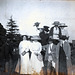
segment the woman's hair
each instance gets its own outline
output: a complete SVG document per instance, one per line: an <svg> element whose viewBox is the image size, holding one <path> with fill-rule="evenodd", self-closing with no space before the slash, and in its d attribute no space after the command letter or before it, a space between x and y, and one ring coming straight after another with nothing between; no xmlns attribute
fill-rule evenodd
<svg viewBox="0 0 75 75"><path fill-rule="evenodd" d="M22 38L22 40L25 36L27 41L28 40L28 36L27 35L23 35Z"/></svg>

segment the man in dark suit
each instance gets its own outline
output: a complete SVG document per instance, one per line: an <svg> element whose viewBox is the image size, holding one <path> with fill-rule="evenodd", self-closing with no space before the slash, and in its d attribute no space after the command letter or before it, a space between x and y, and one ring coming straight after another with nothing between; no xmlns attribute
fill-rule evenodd
<svg viewBox="0 0 75 75"><path fill-rule="evenodd" d="M41 52L43 56L43 61L44 65L43 69L45 73L45 75L47 74L47 70L48 58L48 47L49 39L49 35L48 30L49 32L49 27L48 26L44 26L42 32L41 31L39 35L41 39L42 49L42 51Z"/></svg>
<svg viewBox="0 0 75 75"><path fill-rule="evenodd" d="M41 42L42 46L47 45L48 44L49 36L49 32L48 34L49 28L48 30L49 27L48 26L44 26L43 31L42 29L42 33L41 31L39 35L41 39Z"/></svg>

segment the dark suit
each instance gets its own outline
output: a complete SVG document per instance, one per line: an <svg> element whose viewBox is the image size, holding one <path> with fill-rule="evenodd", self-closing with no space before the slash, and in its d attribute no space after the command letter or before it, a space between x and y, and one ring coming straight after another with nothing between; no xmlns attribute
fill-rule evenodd
<svg viewBox="0 0 75 75"><path fill-rule="evenodd" d="M43 56L43 61L44 65L43 69L45 74L44 75L48 74L47 73L47 67L48 61L48 57L47 53L48 55L47 51L48 53L48 48L49 38L49 34L44 32L43 30L39 35L41 39L41 43L43 47L41 48L43 48L41 52Z"/></svg>
<svg viewBox="0 0 75 75"><path fill-rule="evenodd" d="M45 45L47 45L49 40L49 34L44 32L44 31L39 34L39 35L41 39L41 42L42 46Z"/></svg>
<svg viewBox="0 0 75 75"><path fill-rule="evenodd" d="M0 45L0 71L5 71L5 67L6 61L10 60L9 59L9 53L8 55L9 51L9 48L7 43L5 41L4 45L3 43L1 47Z"/></svg>

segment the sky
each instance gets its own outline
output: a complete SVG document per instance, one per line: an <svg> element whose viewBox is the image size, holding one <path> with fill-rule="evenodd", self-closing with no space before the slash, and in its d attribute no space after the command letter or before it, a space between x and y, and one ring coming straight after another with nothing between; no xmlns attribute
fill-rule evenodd
<svg viewBox="0 0 75 75"><path fill-rule="evenodd" d="M70 37L69 39L70 43L72 40L75 40L75 33L74 35L75 29L75 13L74 15L75 11L75 1L67 1L69 0L65 1L59 0L60 1L56 0L0 0L0 24L1 22L5 29L6 28L8 27L6 26L8 21L11 15L16 22L16 25L18 25L20 30L20 34L24 35L26 34L30 35L31 34L33 35L35 31L34 27L33 26L35 22L40 22L40 26L38 27L48 26L51 28L53 25L51 24L55 21L58 21L62 23L65 23L68 27L66 28L68 31Z"/></svg>

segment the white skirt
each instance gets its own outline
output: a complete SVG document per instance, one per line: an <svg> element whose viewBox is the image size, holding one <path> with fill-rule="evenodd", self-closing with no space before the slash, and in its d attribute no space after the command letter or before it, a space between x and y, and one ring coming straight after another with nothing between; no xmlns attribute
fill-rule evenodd
<svg viewBox="0 0 75 75"><path fill-rule="evenodd" d="M20 74L32 74L36 72L36 73L40 73L40 72L42 69L43 65L43 61L39 61L37 58L37 57L33 52L31 55L31 59L29 59L29 53L27 53L23 56L21 56L21 65ZM14 71L19 72L19 60L16 67L16 70Z"/></svg>

